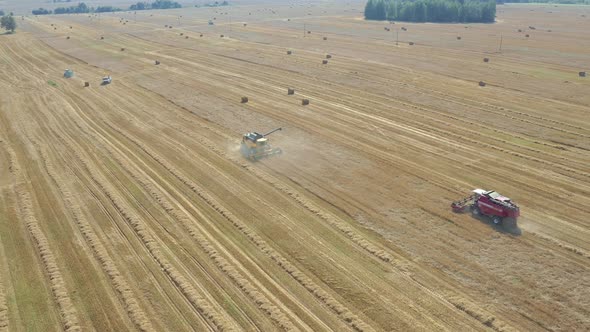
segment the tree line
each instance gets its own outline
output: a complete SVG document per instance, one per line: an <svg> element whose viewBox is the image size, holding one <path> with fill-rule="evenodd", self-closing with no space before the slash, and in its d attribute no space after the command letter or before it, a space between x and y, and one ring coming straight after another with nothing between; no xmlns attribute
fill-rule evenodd
<svg viewBox="0 0 590 332"><path fill-rule="evenodd" d="M124 9L111 6L106 6L90 7L82 2L75 6L65 7L59 7L53 10L54 11L42 8L32 10L32 15L66 14L94 13L113 12L124 11ZM133 11L155 9L164 9L181 8L182 6L177 2L166 0L157 0L151 3L147 2L139 2L130 6L128 10Z"/></svg>
<svg viewBox="0 0 590 332"><path fill-rule="evenodd" d="M470 22L474 22L487 23L494 22L496 11L496 0L369 0L365 7L365 18L369 20L391 20L415 22L439 22L446 23L461 22L465 23Z"/></svg>
<svg viewBox="0 0 590 332"><path fill-rule="evenodd" d="M579 4L590 5L590 0L497 0L498 5L499 4L510 3L542 3L561 4Z"/></svg>
<svg viewBox="0 0 590 332"><path fill-rule="evenodd" d="M129 10L138 10L161 9L166 9L181 8L182 6L177 2L165 0L158 0L152 3L144 2L139 2L135 4L130 6Z"/></svg>
<svg viewBox="0 0 590 332"><path fill-rule="evenodd" d="M9 15L5 15L4 11L0 11L0 16L2 16L0 19L0 28L3 28L8 31L13 33L16 29L17 25L16 26L16 21L12 13Z"/></svg>

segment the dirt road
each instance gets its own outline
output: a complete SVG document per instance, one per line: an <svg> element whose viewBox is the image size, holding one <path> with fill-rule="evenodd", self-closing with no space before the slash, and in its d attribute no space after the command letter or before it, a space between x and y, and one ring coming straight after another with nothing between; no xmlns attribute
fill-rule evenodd
<svg viewBox="0 0 590 332"><path fill-rule="evenodd" d="M499 6L499 23L492 25L424 25L395 23L407 28L396 41L383 27L390 24L358 20L359 5L296 7L244 6L127 13L97 17L84 15L27 17L19 34L0 36L0 206L0 327L9 330L332 330L336 331L427 330L566 331L590 329L590 229L590 154L589 81L576 74L589 59L588 40L574 44L589 20L570 7ZM477 187L499 190L520 204L519 231L509 233L468 215L452 214L449 204ZM242 159L237 150L241 134L251 130L263 131L276 127L286 128L271 138L286 153L254 164ZM503 35L503 53L494 53L491 43ZM99 86L101 76L113 75L112 85ZM75 71L73 79L61 78L66 67ZM301 106L301 98L310 98L310 106ZM302 34L302 22L311 33ZM532 14L538 23L527 23Z"/></svg>

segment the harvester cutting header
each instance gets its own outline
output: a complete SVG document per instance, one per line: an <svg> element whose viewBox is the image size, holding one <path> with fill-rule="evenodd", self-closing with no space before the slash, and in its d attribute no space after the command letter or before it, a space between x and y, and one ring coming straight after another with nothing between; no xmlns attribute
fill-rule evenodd
<svg viewBox="0 0 590 332"><path fill-rule="evenodd" d="M283 153L280 148L273 148L268 141L267 135L268 136L277 131L283 130L282 128L278 128L264 134L261 134L256 132L252 132L244 134L242 140L240 150L243 156L248 159L254 161L270 156Z"/></svg>
<svg viewBox="0 0 590 332"><path fill-rule="evenodd" d="M517 219L520 215L520 210L518 206L512 202L509 198L505 197L494 191L488 191L481 189L472 190L473 194L461 200L453 202L451 206L454 212L462 212L469 208L474 216L488 216L492 218L492 222L497 225L501 224L506 228L515 228L517 225Z"/></svg>

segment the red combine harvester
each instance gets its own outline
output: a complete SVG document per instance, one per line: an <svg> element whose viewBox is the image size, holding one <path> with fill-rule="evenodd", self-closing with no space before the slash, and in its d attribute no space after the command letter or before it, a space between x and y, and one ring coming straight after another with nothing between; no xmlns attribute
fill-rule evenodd
<svg viewBox="0 0 590 332"><path fill-rule="evenodd" d="M461 200L453 202L451 206L454 212L464 212L468 207L474 216L488 216L492 218L492 222L497 225L500 224L507 228L515 228L517 224L517 219L520 214L519 207L510 200L509 198L505 197L494 191L488 191L481 189L473 189L473 194Z"/></svg>

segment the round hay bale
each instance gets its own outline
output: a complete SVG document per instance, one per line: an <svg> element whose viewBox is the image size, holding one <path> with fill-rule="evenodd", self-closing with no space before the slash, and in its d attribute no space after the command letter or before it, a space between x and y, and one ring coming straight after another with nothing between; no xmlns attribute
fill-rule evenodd
<svg viewBox="0 0 590 332"><path fill-rule="evenodd" d="M188 39L189 37L190 36L185 36L185 39Z"/></svg>
<svg viewBox="0 0 590 332"><path fill-rule="evenodd" d="M322 64L325 64L323 65L328 64L328 60L322 60Z"/></svg>
<svg viewBox="0 0 590 332"><path fill-rule="evenodd" d="M67 38L69 41L70 37L71 36L67 36L66 40Z"/></svg>
<svg viewBox="0 0 590 332"><path fill-rule="evenodd" d="M291 55L292 53L291 49L290 51L289 49L287 52L287 55Z"/></svg>
<svg viewBox="0 0 590 332"><path fill-rule="evenodd" d="M457 40L461 40L461 37L459 36L457 36Z"/></svg>
<svg viewBox="0 0 590 332"><path fill-rule="evenodd" d="M414 45L414 42L409 42L409 45Z"/></svg>
<svg viewBox="0 0 590 332"><path fill-rule="evenodd" d="M528 34L526 34L525 37L528 38L531 36Z"/></svg>
<svg viewBox="0 0 590 332"><path fill-rule="evenodd" d="M552 30L550 29L548 30L546 31L548 32L552 32Z"/></svg>
<svg viewBox="0 0 590 332"><path fill-rule="evenodd" d="M200 34L200 37L203 37L203 34Z"/></svg>
<svg viewBox="0 0 590 332"><path fill-rule="evenodd" d="M222 38L224 38L224 35L222 34L219 36Z"/></svg>
<svg viewBox="0 0 590 332"><path fill-rule="evenodd" d="M172 29L173 27L174 26L169 26L169 29Z"/></svg>
<svg viewBox="0 0 590 332"><path fill-rule="evenodd" d="M293 95L295 92L296 91L292 88L288 88L288 95Z"/></svg>
<svg viewBox="0 0 590 332"><path fill-rule="evenodd" d="M479 84L480 87L485 87L486 85L486 83L482 81L480 81Z"/></svg>
<svg viewBox="0 0 590 332"><path fill-rule="evenodd" d="M89 82L85 82L84 87L90 87L90 83Z"/></svg>
<svg viewBox="0 0 590 332"><path fill-rule="evenodd" d="M241 97L241 103L247 103L249 101L248 98L249 97Z"/></svg>
<svg viewBox="0 0 590 332"><path fill-rule="evenodd" d="M245 27L248 25L245 23L242 25Z"/></svg>
<svg viewBox="0 0 590 332"><path fill-rule="evenodd" d="M582 71L580 72L579 73L579 77L586 77L586 72Z"/></svg>
<svg viewBox="0 0 590 332"><path fill-rule="evenodd" d="M165 28L168 28L168 25L165 25Z"/></svg>
<svg viewBox="0 0 590 332"><path fill-rule="evenodd" d="M73 29L73 27L71 26L68 28Z"/></svg>
<svg viewBox="0 0 590 332"><path fill-rule="evenodd" d="M522 29L518 29L518 32L522 32Z"/></svg>
<svg viewBox="0 0 590 332"><path fill-rule="evenodd" d="M160 61L159 60L155 60L155 65L160 65Z"/></svg>
<svg viewBox="0 0 590 332"><path fill-rule="evenodd" d="M125 48L122 48L119 50L124 51L125 51Z"/></svg>
<svg viewBox="0 0 590 332"><path fill-rule="evenodd" d="M309 105L310 102L309 99L302 99L302 105Z"/></svg>
<svg viewBox="0 0 590 332"><path fill-rule="evenodd" d="M400 28L404 31L407 31L407 28L405 27Z"/></svg>
<svg viewBox="0 0 590 332"><path fill-rule="evenodd" d="M185 33L180 33L180 36L183 36L184 34Z"/></svg>
<svg viewBox="0 0 590 332"><path fill-rule="evenodd" d="M484 58L483 61L487 63L488 61L489 63L489 58Z"/></svg>
<svg viewBox="0 0 590 332"><path fill-rule="evenodd" d="M311 34L311 31L307 31L308 34Z"/></svg>
<svg viewBox="0 0 590 332"><path fill-rule="evenodd" d="M329 59L333 57L329 54L327 54L326 57L326 59Z"/></svg>
<svg viewBox="0 0 590 332"><path fill-rule="evenodd" d="M323 40L327 40L327 37L323 37Z"/></svg>

